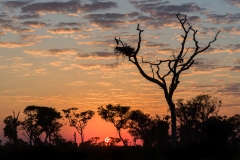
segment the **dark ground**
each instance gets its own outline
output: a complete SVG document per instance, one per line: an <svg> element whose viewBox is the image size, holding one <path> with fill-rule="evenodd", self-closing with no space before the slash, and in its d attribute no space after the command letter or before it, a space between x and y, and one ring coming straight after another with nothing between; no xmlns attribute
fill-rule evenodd
<svg viewBox="0 0 240 160"><path fill-rule="evenodd" d="M220 147L216 146L212 147L206 146L193 146L176 148L174 149L168 148L148 147L150 148L136 147L98 147L90 146L86 147L64 146L44 146L32 147L28 146L15 148L11 146L0 146L0 160L71 160L69 159L78 160L240 160L240 146L236 147L232 146L228 146Z"/></svg>

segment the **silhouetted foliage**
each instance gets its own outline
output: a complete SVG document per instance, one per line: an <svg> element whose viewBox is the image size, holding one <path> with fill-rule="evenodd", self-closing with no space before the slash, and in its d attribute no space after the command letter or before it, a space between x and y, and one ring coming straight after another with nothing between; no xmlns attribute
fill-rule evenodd
<svg viewBox="0 0 240 160"><path fill-rule="evenodd" d="M38 138L39 140L41 133L42 133L41 128L37 123L37 112L34 110L28 110L26 107L24 111L24 112L26 115L26 116L22 122L21 123L21 130L25 131L22 133L24 137L26 137L30 145L33 145L35 141L35 144Z"/></svg>
<svg viewBox="0 0 240 160"><path fill-rule="evenodd" d="M168 146L169 142L170 142L169 129L169 123L170 125L169 119L170 121L170 116L166 116L161 119L160 118L158 115L153 119L155 123L155 124L153 128L153 134L155 138L154 143L154 145L164 147Z"/></svg>
<svg viewBox="0 0 240 160"><path fill-rule="evenodd" d="M42 133L45 133L45 137L43 142L44 144L48 143L52 143L54 136L58 135L61 127L62 127L62 124L57 121L58 120L62 118L61 114L54 109L54 108L42 106L27 106L24 110L23 114L26 114L26 116L22 122L21 123L21 129L24 130L23 136L24 135L28 140L30 145L34 144L38 144L41 143L41 137Z"/></svg>
<svg viewBox="0 0 240 160"><path fill-rule="evenodd" d="M202 94L200 95L195 97L190 100L186 101L186 103L185 104L184 99L178 99L176 105L177 105L176 112L177 120L181 125L185 125L191 123L197 122L202 122L208 120L210 116L217 116L219 109L221 105L221 100L219 100L216 98L212 98L210 95L206 94Z"/></svg>
<svg viewBox="0 0 240 160"><path fill-rule="evenodd" d="M148 132L149 132L153 125L154 125L150 118L150 115L148 114L144 114L142 111L138 110L133 110L135 111L131 111L130 116L129 126L129 130L128 132L133 136L135 140L140 139L143 141L143 145L145 140L146 142L149 138L146 136L150 136Z"/></svg>
<svg viewBox="0 0 240 160"><path fill-rule="evenodd" d="M179 111L179 115L187 117L179 127L192 123L195 128L199 127L197 141L194 140L195 143L185 146L181 146L174 148L168 146L169 138L168 132L169 126L169 115L161 119L157 115L153 117L138 110L130 111L130 107L124 107L119 105L115 106L109 106L108 110L100 106L98 112L103 111L103 117L110 122L114 122L118 127L122 125L122 128L129 129L129 131L135 139L141 139L146 147L136 146L121 147L116 145L122 140L119 138L109 137L108 144L104 141L98 142L99 137L92 137L77 147L76 142L69 140L65 140L58 132L60 128L56 126L55 132L48 132L50 138L40 137L46 134L46 129L50 128L48 131L51 131L51 127L58 118L54 119L50 117L60 117L54 115L55 109L47 107L33 106L29 106L25 108L24 112L26 116L23 122L27 122L25 127L29 127L28 131L33 131L32 143L34 146L29 145L21 139L17 139L17 145L12 145L14 141L9 139L4 145L0 145L0 160L15 159L33 159L37 160L48 159L93 159L102 159L106 160L119 159L137 159L141 160L150 159L164 160L179 159L189 159L200 160L207 159L226 160L239 159L240 155L240 146L239 142L240 130L240 115L237 114L229 118L225 116L218 116L218 112L221 102L207 95L200 95L186 102L182 100L178 100L182 107ZM4 119L5 127L6 131L9 131L7 135L16 138L17 136L17 127L20 123L17 117L13 111L13 116L9 116ZM29 132L25 132L27 138L30 139L27 134ZM194 123L191 121L198 121L198 123ZM127 140L123 142L127 144ZM52 116L48 114L53 113Z"/></svg>
<svg viewBox="0 0 240 160"><path fill-rule="evenodd" d="M126 141L122 138L121 133L121 129L126 129L127 127L127 123L129 119L129 115L130 107L126 106L122 106L118 105L114 106L111 104L110 104L105 107L107 108L102 107L102 106L98 108L98 113L101 117L103 119L108 122L114 123L113 124L116 129L117 129L119 137L125 146L127 146L127 145Z"/></svg>
<svg viewBox="0 0 240 160"><path fill-rule="evenodd" d="M108 144L108 146L115 146L122 140L119 138L110 137L109 136L110 140ZM126 140L125 143L127 143Z"/></svg>
<svg viewBox="0 0 240 160"><path fill-rule="evenodd" d="M98 144L98 140L101 138L97 137L93 137L89 139L83 143L81 143L81 146L97 146Z"/></svg>
<svg viewBox="0 0 240 160"><path fill-rule="evenodd" d="M181 16L180 13L176 15L179 22L182 28L184 33L181 37L183 38L179 52L177 55L173 54L171 59L167 59L163 60L157 59L151 62L147 61L144 61L143 57L138 55L141 45L141 35L144 30L141 30L138 23L137 29L138 33L138 42L136 50L130 45L124 44L120 39L116 39L117 45L115 48L116 53L128 57L128 60L134 64L137 68L142 76L149 81L158 85L164 91L164 95L170 110L171 116L172 146L176 146L177 139L176 130L176 120L175 105L173 101L173 97L174 93L178 86L180 82L180 74L189 69L195 62L194 58L200 53L204 52L210 47L212 43L216 41L218 36L219 32L217 33L212 41L208 42L208 44L203 47L200 47L198 41L196 37L198 30L193 29L187 20L187 16ZM194 46L190 48L192 53L187 53L189 50L187 46L187 38L191 32L193 37L192 39ZM151 75L147 74L144 70L139 63L139 58L141 58L141 62L149 65L151 69ZM166 67L159 67L165 64L168 68L165 73L161 70ZM167 79L171 79L169 83L167 83ZM118 46L120 41L122 46Z"/></svg>
<svg viewBox="0 0 240 160"><path fill-rule="evenodd" d="M20 112L18 112L17 116L15 116L15 112L13 110L13 115L9 116L6 117L3 122L4 122L5 126L3 129L4 131L4 137L7 137L8 141L7 143L9 143L15 145L17 144L18 140L18 127L20 124L20 120L19 122L18 117Z"/></svg>
<svg viewBox="0 0 240 160"><path fill-rule="evenodd" d="M162 145L163 146L167 145L167 144L169 140L168 129L169 131L169 125L168 118L170 117L165 117L165 119L161 120L159 116L154 117L150 117L150 115L149 114L145 114L140 110L133 110L135 111L131 111L130 116L129 126L129 130L128 132L133 136L135 140L137 139L141 139L143 142L143 146L154 146L158 145L158 146Z"/></svg>
<svg viewBox="0 0 240 160"><path fill-rule="evenodd" d="M54 145L58 146L63 145L64 145L69 142L70 141L68 141L62 137L63 136L58 133L57 133L53 135L51 139L51 144Z"/></svg>
<svg viewBox="0 0 240 160"><path fill-rule="evenodd" d="M87 123L94 115L95 114L94 111L90 110L85 111L83 112L77 113L78 108L71 108L64 110L65 109L61 110L64 112L66 118L68 119L70 126L76 128L77 132L80 134L81 138L81 141L83 144L84 140L84 135L83 131L85 128L87 124Z"/></svg>
<svg viewBox="0 0 240 160"><path fill-rule="evenodd" d="M177 104L176 112L177 120L180 124L180 129L179 127L180 132L180 136L181 142L185 144L189 144L195 142L199 142L200 134L201 123L204 121L208 120L210 116L217 116L218 111L221 104L221 101L220 101L215 98L210 97L212 96L206 95L200 95L194 98L193 98L185 103L184 104L184 99L179 99L178 98L176 106Z"/></svg>
<svg viewBox="0 0 240 160"><path fill-rule="evenodd" d="M232 134L230 138L231 143L236 145L239 146L240 144L240 115L238 114L236 114L228 119L229 123L233 124L232 125Z"/></svg>
<svg viewBox="0 0 240 160"><path fill-rule="evenodd" d="M48 140L48 143L51 143L52 139L57 135L59 134L60 129L62 126L63 125L56 120L58 120L62 118L61 114L54 109L55 108L47 107L38 107L38 112L37 116L38 122L37 124L40 126L41 126L43 132L45 132L46 136L44 142L45 144Z"/></svg>
<svg viewBox="0 0 240 160"><path fill-rule="evenodd" d="M228 143L239 145L240 143L240 116L237 114L229 118L226 116L219 116L218 113L221 105L221 101L207 94L202 94L190 100L184 101L184 99L178 99L176 105L177 105L176 112L177 119L179 123L179 136L181 144L187 146L185 145L198 144L216 146L224 146Z"/></svg>
<svg viewBox="0 0 240 160"><path fill-rule="evenodd" d="M202 122L201 129L201 143L209 145L214 145L218 146L222 145L223 147L227 143L229 138L232 134L232 125L228 120L226 116L223 117L219 116L213 116L211 117L205 121Z"/></svg>

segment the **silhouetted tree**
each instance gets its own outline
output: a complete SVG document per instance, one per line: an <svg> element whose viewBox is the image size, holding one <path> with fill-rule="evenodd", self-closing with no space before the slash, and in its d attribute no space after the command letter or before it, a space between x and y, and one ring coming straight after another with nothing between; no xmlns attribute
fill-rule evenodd
<svg viewBox="0 0 240 160"><path fill-rule="evenodd" d="M17 116L15 116L15 112L13 110L13 115L9 116L6 117L3 122L4 122L5 126L3 129L4 131L4 137L7 137L9 143L15 145L17 144L18 140L18 127L20 124L20 120L19 122L18 117L20 112L18 112Z"/></svg>
<svg viewBox="0 0 240 160"><path fill-rule="evenodd" d="M178 99L176 105L177 105L176 110L176 114L177 120L180 124L179 130L181 142L185 144L185 145L196 142L195 143L200 141L200 133L202 122L204 122L208 120L211 116L213 117L217 117L218 112L221 105L221 101L216 98L212 98L211 96L206 94L203 94L191 99L184 102L184 99Z"/></svg>
<svg viewBox="0 0 240 160"><path fill-rule="evenodd" d="M232 125L228 120L226 116L213 116L202 122L201 129L200 127L201 131L200 142L204 144L211 145L219 146L222 145L226 145L227 141L228 143L229 136L230 138L233 133L232 130Z"/></svg>
<svg viewBox="0 0 240 160"><path fill-rule="evenodd" d="M232 143L236 145L240 145L240 116L239 114L235 114L235 115L231 117L228 119L229 123L233 124L232 125L232 134L230 138L231 142Z"/></svg>
<svg viewBox="0 0 240 160"><path fill-rule="evenodd" d="M145 114L140 110L133 110L135 111L131 111L129 120L130 118L129 125L129 131L128 131L134 138L135 139L141 139L143 142L143 146L165 145L166 145L169 139L168 131L169 127L168 117L167 117L163 120L161 120L159 116L154 117L150 117L150 115L149 114Z"/></svg>
<svg viewBox="0 0 240 160"><path fill-rule="evenodd" d="M150 131L153 126L154 126L154 122L151 119L149 114L145 114L140 110L133 110L135 111L131 111L130 116L129 127L129 131L130 135L134 137L135 140L140 139L143 141L143 145L145 146L149 144L151 140L149 139L151 138Z"/></svg>
<svg viewBox="0 0 240 160"><path fill-rule="evenodd" d="M87 124L87 123L94 115L95 114L94 111L90 110L88 110L84 112L77 113L78 108L71 108L64 110L65 109L61 110L64 112L66 118L68 119L70 126L76 128L77 131L80 135L81 137L81 141L83 144L84 140L84 135L83 131L85 128Z"/></svg>
<svg viewBox="0 0 240 160"><path fill-rule="evenodd" d="M221 105L221 100L216 99L218 98L213 98L213 97L207 94L202 94L195 97L190 100L187 100L185 104L184 99L178 99L176 105L177 105L176 112L177 119L180 124L183 125L187 124L193 121L197 121L201 122L205 121L209 119L209 117L214 116L216 117L219 111L219 109Z"/></svg>
<svg viewBox="0 0 240 160"><path fill-rule="evenodd" d="M56 111L56 109L51 107L40 107L40 106L36 108L38 113L37 116L37 124L42 127L42 132L45 132L46 136L44 140L44 142L45 144L48 140L48 143L51 143L52 140L55 135L59 134L59 132L62 126L62 124L57 121L62 118L61 113Z"/></svg>
<svg viewBox="0 0 240 160"><path fill-rule="evenodd" d="M81 146L97 146L98 142L98 140L101 138L97 137L93 137L89 139L83 143L81 143Z"/></svg>
<svg viewBox="0 0 240 160"><path fill-rule="evenodd" d="M29 107L27 107L25 108L23 113L27 115L26 116L22 122L21 120L21 130L25 131L22 133L25 138L27 138L28 141L31 146L35 143L40 136L42 132L41 129L41 128L37 123L37 111L35 110L30 110L26 109Z"/></svg>
<svg viewBox="0 0 240 160"><path fill-rule="evenodd" d="M119 104L115 106L114 106L111 104L110 104L105 107L107 108L102 107L102 106L98 108L98 113L101 117L103 119L108 122L114 123L113 124L114 126L117 130L119 137L125 146L127 146L127 142L122 138L121 133L121 129L126 129L127 127L127 123L129 119L129 115L130 107L128 106L120 106Z"/></svg>
<svg viewBox="0 0 240 160"><path fill-rule="evenodd" d="M111 146L115 146L122 140L120 138L108 137L112 140L110 140L108 145ZM127 143L127 141L124 141L124 143Z"/></svg>
<svg viewBox="0 0 240 160"><path fill-rule="evenodd" d="M23 113L27 115L21 123L21 129L25 131L24 132L23 135L28 139L30 146L34 143L38 143L41 142L40 137L43 132L46 135L43 142L44 144L48 142L49 143L51 143L54 136L54 135L58 134L59 131L62 126L63 125L56 120L58 120L62 118L61 114L51 107L40 106L36 106L32 105L34 106L28 106L25 108Z"/></svg>
<svg viewBox="0 0 240 160"><path fill-rule="evenodd" d="M105 141L102 141L98 143L97 146L108 146Z"/></svg>
<svg viewBox="0 0 240 160"><path fill-rule="evenodd" d="M160 146L164 147L168 145L170 140L169 131L168 133L169 129L169 125L170 121L169 123L170 116L166 116L161 119L160 118L157 114L156 117L152 119L155 123L155 124L152 130L153 135L154 139L154 145Z"/></svg>
<svg viewBox="0 0 240 160"><path fill-rule="evenodd" d="M51 138L51 143L52 145L56 145L57 146L62 145L67 143L67 140L63 138L61 134L57 133L55 134L53 134Z"/></svg>
<svg viewBox="0 0 240 160"><path fill-rule="evenodd" d="M117 43L115 50L121 54L127 57L129 61L133 63L137 68L142 76L149 81L154 83L158 85L163 91L168 105L171 113L172 146L176 146L177 139L176 134L176 120L175 105L173 99L174 92L177 88L177 87L180 82L180 74L189 69L195 62L194 58L199 54L207 50L214 41L216 41L219 32L215 35L214 39L208 43L205 47L200 47L198 41L196 37L198 30L193 29L193 27L187 22L187 16L181 17L180 13L176 15L184 32L184 35L182 35L183 40L182 41L180 50L177 55L173 54L171 59L160 60L158 59L152 62L144 61L142 57L138 55L141 45L141 35L144 30L140 30L139 23L137 29L139 33L138 36L138 43L136 51L129 45L123 43L119 37L118 43L121 43L122 45L120 48ZM141 63L149 64L153 75L148 75L139 64L139 57L141 57ZM192 31L194 47L191 47L191 51L186 47L187 43L187 38ZM165 64L169 67L165 74L160 74L160 69L165 67L159 67ZM165 79L170 79L169 86ZM187 54L188 50L192 52L191 54Z"/></svg>

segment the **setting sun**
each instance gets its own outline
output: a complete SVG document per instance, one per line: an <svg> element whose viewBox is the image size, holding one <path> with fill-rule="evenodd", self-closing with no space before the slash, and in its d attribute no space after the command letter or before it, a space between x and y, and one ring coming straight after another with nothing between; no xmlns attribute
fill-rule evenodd
<svg viewBox="0 0 240 160"><path fill-rule="evenodd" d="M105 139L106 144L107 142L108 144L111 140L111 138L107 137Z"/></svg>

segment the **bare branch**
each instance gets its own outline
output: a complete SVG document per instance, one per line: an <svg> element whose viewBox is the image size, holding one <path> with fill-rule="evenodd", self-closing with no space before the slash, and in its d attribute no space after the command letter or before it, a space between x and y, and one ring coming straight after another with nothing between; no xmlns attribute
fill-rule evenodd
<svg viewBox="0 0 240 160"><path fill-rule="evenodd" d="M123 46L124 46L123 42L120 40L120 36L118 40L119 40L119 41L122 45Z"/></svg>
<svg viewBox="0 0 240 160"><path fill-rule="evenodd" d="M203 49L198 52L199 53L200 53L208 49L211 45L211 44L217 40L217 37L220 32L219 30L217 33L218 34L216 34L214 39L208 43L208 45Z"/></svg>
<svg viewBox="0 0 240 160"><path fill-rule="evenodd" d="M173 69L173 67L171 67L171 62L173 61L169 60L168 65L169 69L172 73L176 73L175 72ZM174 62L176 61L175 59Z"/></svg>
<svg viewBox="0 0 240 160"><path fill-rule="evenodd" d="M181 58L183 59L187 53L189 49L188 47L185 53Z"/></svg>
<svg viewBox="0 0 240 160"><path fill-rule="evenodd" d="M150 65L152 72L152 77L155 78L154 75L154 71L153 73L154 70L152 66L153 66L151 63Z"/></svg>
<svg viewBox="0 0 240 160"><path fill-rule="evenodd" d="M171 73L171 71L167 71L169 72L162 77L163 79Z"/></svg>
<svg viewBox="0 0 240 160"><path fill-rule="evenodd" d="M137 55L140 49L141 45L141 33L145 30L140 30L139 27L139 23L138 26L136 30L140 31L139 32L139 37L138 46L135 52L134 51L134 55Z"/></svg>
<svg viewBox="0 0 240 160"><path fill-rule="evenodd" d="M150 63L152 62L145 61L143 60L143 56L138 56L141 57L142 61L142 63Z"/></svg>

